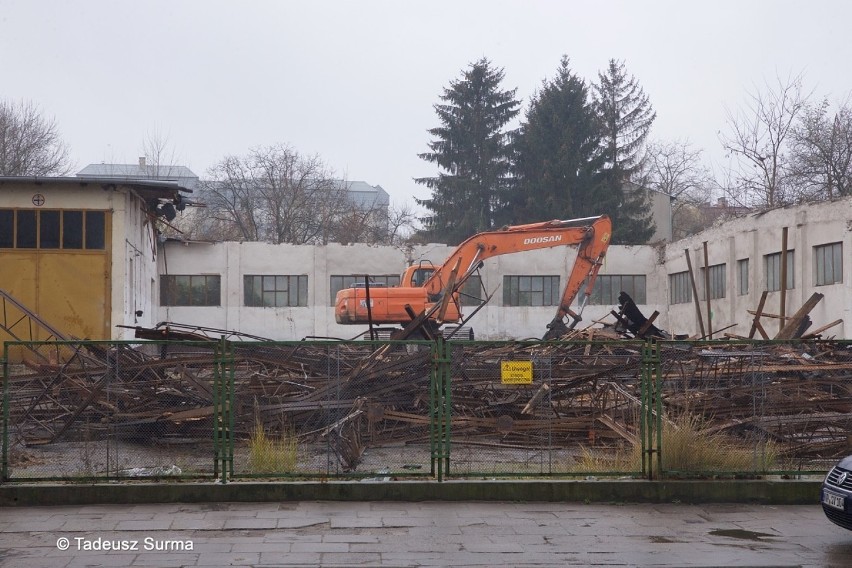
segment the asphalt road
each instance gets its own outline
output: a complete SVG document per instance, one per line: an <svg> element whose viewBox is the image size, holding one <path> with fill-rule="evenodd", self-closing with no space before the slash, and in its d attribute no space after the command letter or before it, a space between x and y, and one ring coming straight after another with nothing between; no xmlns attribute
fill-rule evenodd
<svg viewBox="0 0 852 568"><path fill-rule="evenodd" d="M761 567L775 566L852 567L852 533L830 524L818 505L799 506L646 504L632 505L566 503L364 502L289 502L273 503L175 504L0 508L0 566L14 568L104 566L240 566L263 567L296 566L652 566L705 567L716 566Z"/></svg>

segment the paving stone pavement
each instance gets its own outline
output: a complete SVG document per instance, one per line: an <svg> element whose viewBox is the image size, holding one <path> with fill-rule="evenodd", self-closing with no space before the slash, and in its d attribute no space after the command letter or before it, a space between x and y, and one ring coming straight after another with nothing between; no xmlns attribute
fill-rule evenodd
<svg viewBox="0 0 852 568"><path fill-rule="evenodd" d="M631 505L567 503L423 502L287 502L273 503L173 504L0 508L0 566L12 568L53 568L135 566L173 567L196 566L236 566L266 568L302 566L348 567L353 566L477 566L640 566L699 567L722 566L755 567L781 566L852 567L852 533L827 522L819 506L796 506L648 504Z"/></svg>

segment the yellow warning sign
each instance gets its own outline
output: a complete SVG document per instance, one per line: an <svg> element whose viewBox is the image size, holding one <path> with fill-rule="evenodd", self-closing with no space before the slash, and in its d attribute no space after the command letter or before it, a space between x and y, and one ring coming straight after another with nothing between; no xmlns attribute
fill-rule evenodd
<svg viewBox="0 0 852 568"><path fill-rule="evenodd" d="M501 361L501 380L502 384L531 384L533 375L532 365L532 361Z"/></svg>

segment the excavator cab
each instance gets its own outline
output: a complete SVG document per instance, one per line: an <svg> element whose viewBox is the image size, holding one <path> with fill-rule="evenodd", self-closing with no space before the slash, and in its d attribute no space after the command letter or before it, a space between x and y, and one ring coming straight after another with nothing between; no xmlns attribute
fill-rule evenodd
<svg viewBox="0 0 852 568"><path fill-rule="evenodd" d="M413 265L407 268L402 279L402 286L417 287L422 287L424 284L435 271L435 267L430 263L421 262L419 265Z"/></svg>

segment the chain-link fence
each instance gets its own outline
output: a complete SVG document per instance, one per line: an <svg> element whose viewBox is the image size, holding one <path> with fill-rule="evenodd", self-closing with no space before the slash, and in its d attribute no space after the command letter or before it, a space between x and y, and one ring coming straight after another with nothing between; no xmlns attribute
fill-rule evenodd
<svg viewBox="0 0 852 568"><path fill-rule="evenodd" d="M505 475L528 476L557 475L640 475L642 470L642 434L640 424L644 406L641 391L642 342L619 341L600 343L504 342L496 343L462 342L452 344L450 457L451 475Z"/></svg>
<svg viewBox="0 0 852 568"><path fill-rule="evenodd" d="M693 475L793 473L826 471L838 457L852 452L852 384L849 379L852 368L852 344L845 342L800 341L796 342L705 342L665 342L660 344L660 368L659 393L664 411L660 419L663 475Z"/></svg>
<svg viewBox="0 0 852 568"><path fill-rule="evenodd" d="M234 403L236 422L234 429L234 476L239 477L262 476L387 476L431 474L430 429L431 408L430 389L434 367L434 343L384 343L358 342L306 342L287 344L240 344L234 346Z"/></svg>
<svg viewBox="0 0 852 568"><path fill-rule="evenodd" d="M298 476L381 476L431 474L433 343L376 343L360 342L245 343L207 342L151 342L7 343L4 407L8 414L3 434L4 478L13 480L142 477L180 477L211 478Z"/></svg>
<svg viewBox="0 0 852 568"><path fill-rule="evenodd" d="M852 452L852 388L848 380L852 366L852 342L662 342L655 344L632 341L575 342L318 342L138 342L10 342L5 344L2 446L3 480L160 478L231 479L262 477L365 477L385 479L422 475L435 477L526 476L635 476L752 475L825 471L838 456Z"/></svg>
<svg viewBox="0 0 852 568"><path fill-rule="evenodd" d="M7 361L4 384L3 476L15 480L163 477L205 478L213 476L212 397L213 346L204 343L192 344L108 342L6 343Z"/></svg>

